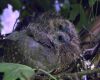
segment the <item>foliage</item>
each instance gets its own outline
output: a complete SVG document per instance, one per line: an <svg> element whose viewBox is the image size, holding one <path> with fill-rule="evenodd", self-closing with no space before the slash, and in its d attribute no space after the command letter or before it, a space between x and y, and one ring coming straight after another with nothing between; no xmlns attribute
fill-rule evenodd
<svg viewBox="0 0 100 80"><path fill-rule="evenodd" d="M95 18L93 18L95 17L91 15L95 15L96 16L97 11L95 12L93 12L93 8L96 2L100 2L97 0L90 0L86 1L84 0L80 0L78 3L77 0L70 0L71 6L70 5L69 9L65 8L65 4L63 8L62 7L63 11L63 12L61 10L61 13L63 13L68 14L66 16L66 18L72 21L77 27L78 31L80 31L83 27L87 27L87 29L89 25L90 27L90 25ZM93 19L92 21L90 20ZM67 13L65 12L67 11ZM84 4L86 5L83 5Z"/></svg>
<svg viewBox="0 0 100 80"><path fill-rule="evenodd" d="M88 20L85 13L83 8L82 5L78 4L74 4L70 7L72 7L72 10L70 12L69 20L74 21L79 14L80 17L80 21L79 19L77 26L79 30L82 26L87 26L88 22Z"/></svg>
<svg viewBox="0 0 100 80"><path fill-rule="evenodd" d="M56 76L56 77L53 75L52 75L48 72L41 69L33 69L30 67L24 65L11 63L0 63L0 73L3 73L5 74L3 75L2 76L3 76L3 80L33 80L37 80L38 77L38 80L62 80L60 78ZM72 77L75 79L74 80L76 80L76 78L73 77L75 77L80 77L87 74L87 75L90 74L94 73L98 72L96 73L100 72L100 68L95 68L97 69L83 71L79 72L71 73L62 74L59 76L66 76L66 79L68 77ZM1 74L0 75L0 80L2 80L1 78ZM46 76L41 76L44 74ZM69 80L73 80L73 79L67 79ZM39 70L40 74L38 72Z"/></svg>
<svg viewBox="0 0 100 80"><path fill-rule="evenodd" d="M97 0L89 0L89 5L92 7L94 5Z"/></svg>
<svg viewBox="0 0 100 80"><path fill-rule="evenodd" d="M0 73L4 73L3 80L31 80L31 78L34 79L35 75L36 69L32 69L32 68L24 65L11 63L0 63ZM57 80L57 79L47 72L41 69L38 70L48 75L49 77L50 75L51 80Z"/></svg>
<svg viewBox="0 0 100 80"><path fill-rule="evenodd" d="M94 15L95 15L95 17L97 12L93 12L93 7L95 4L95 3L100 1L100 0L89 0L87 1L83 0L77 1L79 0L67 0L71 3L70 4L66 3L68 4L64 3L67 1L65 0L64 0L63 5L61 9L61 14L66 17L66 18L70 20L76 25L78 30L80 31L82 27L83 29L84 25L85 27L89 26L94 19ZM40 13L48 10L55 9L53 8L54 6L54 0L42 0L44 1L38 0L0 0L0 4L3 4L1 5L0 6L0 13L2 13L2 10L6 7L8 3L12 5L14 9L16 9L20 11L21 11L21 13L20 17L21 21L25 18L26 20L26 16L28 16L32 15L33 11L34 12ZM25 7L23 10L23 6ZM84 5L82 4L86 4L85 5ZM88 4L88 6L86 5L87 4ZM93 19L92 21L90 20ZM83 2L87 2L85 3ZM78 21L77 19L78 17ZM60 1L61 3L61 0ZM68 6L69 5L71 6Z"/></svg>
<svg viewBox="0 0 100 80"><path fill-rule="evenodd" d="M15 80L19 78L19 79L24 80L28 79L35 73L35 69L33 69L27 66L19 64L7 63L0 63L0 72L4 72L4 79L2 80Z"/></svg>
<svg viewBox="0 0 100 80"><path fill-rule="evenodd" d="M7 4L11 4L13 7L13 8L18 10L21 9L22 5L21 1L19 0L0 0L0 4L3 4L1 5L0 6L0 14L1 14L4 8L7 7Z"/></svg>

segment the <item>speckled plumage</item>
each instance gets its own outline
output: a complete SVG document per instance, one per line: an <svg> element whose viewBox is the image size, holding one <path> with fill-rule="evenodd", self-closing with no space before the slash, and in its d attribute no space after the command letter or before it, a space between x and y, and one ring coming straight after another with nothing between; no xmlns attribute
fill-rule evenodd
<svg viewBox="0 0 100 80"><path fill-rule="evenodd" d="M80 42L78 37L77 32L75 29L74 25L69 21L65 19L59 15L54 13L49 12L43 14L34 20L29 25L26 29L19 32L14 32L6 38L13 40L17 42L16 45L18 46L17 48L19 53L16 55L20 55L22 56L22 60L21 57L18 61L20 60L20 63L25 64L32 67L42 68L43 69L50 70L56 68L62 67L66 67L66 65L68 65L73 61L74 61L79 57L81 52L80 47ZM17 59L15 55L15 60ZM16 62L15 61L11 61L14 62ZM11 53L14 54L16 53Z"/></svg>
<svg viewBox="0 0 100 80"><path fill-rule="evenodd" d="M75 26L69 21L65 19L58 14L48 12L46 13L45 13L38 18L37 19L36 23L33 23L28 26L28 31L29 29L28 33L32 35L36 41L38 41L42 43L42 45L47 46L51 46L49 47L53 49L57 52L54 53L57 54L59 57L59 61L60 65L64 65L63 66L70 64L70 63L78 58L79 58L79 57L81 53L80 46L80 42L76 29L75 31ZM36 33L40 35L35 35Z"/></svg>

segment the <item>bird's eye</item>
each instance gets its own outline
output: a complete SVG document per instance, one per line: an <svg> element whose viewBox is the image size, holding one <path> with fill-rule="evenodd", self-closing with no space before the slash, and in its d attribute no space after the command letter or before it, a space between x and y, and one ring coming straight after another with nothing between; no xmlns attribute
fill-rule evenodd
<svg viewBox="0 0 100 80"><path fill-rule="evenodd" d="M71 41L69 35L66 34L65 36L63 35L58 35L57 40L62 43L69 43Z"/></svg>
<svg viewBox="0 0 100 80"><path fill-rule="evenodd" d="M63 42L65 41L62 35L58 35L58 41Z"/></svg>

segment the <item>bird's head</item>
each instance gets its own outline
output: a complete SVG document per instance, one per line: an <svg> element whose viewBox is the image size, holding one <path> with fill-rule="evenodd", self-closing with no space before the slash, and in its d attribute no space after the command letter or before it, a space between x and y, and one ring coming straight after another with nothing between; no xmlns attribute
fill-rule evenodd
<svg viewBox="0 0 100 80"><path fill-rule="evenodd" d="M50 29L51 29L49 33L50 34L52 38L51 38L54 43L59 44L59 43L62 44L62 43L65 44L63 43L68 44L73 43L73 40L75 43L74 39L78 40L76 42L79 46L79 42L77 33L75 29L75 26L69 21L65 19L61 18L54 18L56 19L52 19L48 21L49 23Z"/></svg>

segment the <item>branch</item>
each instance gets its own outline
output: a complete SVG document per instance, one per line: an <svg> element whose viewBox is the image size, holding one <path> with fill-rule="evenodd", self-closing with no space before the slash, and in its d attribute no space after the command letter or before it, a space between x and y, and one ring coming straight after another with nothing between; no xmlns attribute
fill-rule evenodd
<svg viewBox="0 0 100 80"><path fill-rule="evenodd" d="M85 75L96 73L100 72L100 68L95 68L97 69L83 71L81 72L69 73L62 75L63 76L70 76L74 77L76 75L80 77L80 76Z"/></svg>

